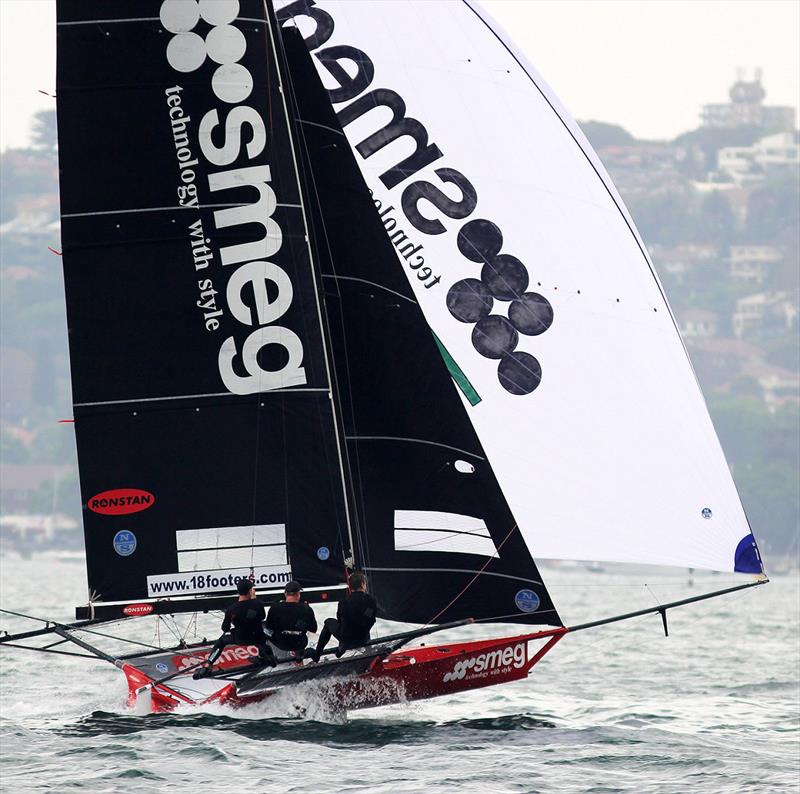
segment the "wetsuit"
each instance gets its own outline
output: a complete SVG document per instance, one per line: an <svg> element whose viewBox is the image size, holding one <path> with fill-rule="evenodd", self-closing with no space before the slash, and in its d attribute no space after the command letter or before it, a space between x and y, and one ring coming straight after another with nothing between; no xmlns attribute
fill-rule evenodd
<svg viewBox="0 0 800 794"><path fill-rule="evenodd" d="M307 632L317 633L317 622L312 608L306 603L284 601L273 605L269 609L266 621L266 627L272 632L270 641L281 650L298 652L304 650L308 643Z"/></svg>
<svg viewBox="0 0 800 794"><path fill-rule="evenodd" d="M242 601L238 601L226 608L222 628L223 634L214 645L208 659L212 665L216 662L225 646L232 644L243 645L254 645L258 648L260 657L266 661L274 661L274 654L267 644L262 625L266 615L265 607L259 599L249 599Z"/></svg>
<svg viewBox="0 0 800 794"><path fill-rule="evenodd" d="M377 603L373 596L363 591L355 591L338 603L337 618L326 619L317 644L316 655L319 656L332 636L339 640L338 656L348 649L362 646L369 641L369 633L376 620L377 612Z"/></svg>

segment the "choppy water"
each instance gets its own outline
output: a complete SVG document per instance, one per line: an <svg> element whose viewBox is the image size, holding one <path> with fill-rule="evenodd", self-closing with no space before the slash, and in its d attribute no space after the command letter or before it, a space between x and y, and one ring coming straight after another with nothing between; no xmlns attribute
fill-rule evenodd
<svg viewBox="0 0 800 794"><path fill-rule="evenodd" d="M782 576L766 586L669 612L671 637L664 639L658 615L566 637L535 669L527 681L433 701L332 717L306 699L307 718L291 717L293 703L267 703L244 712L214 711L135 717L122 706L125 689L122 674L106 663L0 649L0 738L2 791L179 792L399 792L451 790L474 792L685 792L799 791L800 776L800 580ZM689 590L686 575L596 574L579 569L543 571L568 624L622 612L732 584L731 577L700 575ZM67 621L84 594L82 564L43 559L25 560L0 559L3 606ZM487 627L458 629L460 638L485 634ZM17 629L21 624L0 615L2 628Z"/></svg>

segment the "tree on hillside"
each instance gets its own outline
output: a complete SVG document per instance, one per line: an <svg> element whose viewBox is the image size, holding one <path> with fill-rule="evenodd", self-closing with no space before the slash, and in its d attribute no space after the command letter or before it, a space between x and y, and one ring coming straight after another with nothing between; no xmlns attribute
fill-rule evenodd
<svg viewBox="0 0 800 794"><path fill-rule="evenodd" d="M610 146L626 146L636 143L635 137L622 127L618 125L598 121L590 120L591 121L579 122L579 126L588 139L594 149L598 149Z"/></svg>
<svg viewBox="0 0 800 794"><path fill-rule="evenodd" d="M57 133L56 114L54 110L39 111L35 114L31 125L32 137L32 148L42 152L55 156L57 152Z"/></svg>
<svg viewBox="0 0 800 794"><path fill-rule="evenodd" d="M745 234L748 242L762 242L775 239L789 232L797 233L800 222L800 184L795 177L787 177L766 184L752 191L747 201L747 218L745 226Z"/></svg>
<svg viewBox="0 0 800 794"><path fill-rule="evenodd" d="M700 216L698 230L703 241L713 243L719 248L727 248L735 239L737 232L737 220L728 200L721 191L714 191L704 196L700 203Z"/></svg>

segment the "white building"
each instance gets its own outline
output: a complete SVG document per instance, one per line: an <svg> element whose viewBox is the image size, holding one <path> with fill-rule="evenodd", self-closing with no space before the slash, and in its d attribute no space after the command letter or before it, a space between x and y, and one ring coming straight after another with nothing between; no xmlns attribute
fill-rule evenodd
<svg viewBox="0 0 800 794"><path fill-rule="evenodd" d="M718 329L719 319L717 315L711 312L697 309L693 309L685 312L679 316L680 326L680 330L683 337L687 339L710 338L715 336Z"/></svg>
<svg viewBox="0 0 800 794"><path fill-rule="evenodd" d="M772 174L785 172L800 168L800 143L797 132L783 132L762 138L749 147L726 147L718 150L717 161L718 171L730 177L735 183L740 184L759 181Z"/></svg>
<svg viewBox="0 0 800 794"><path fill-rule="evenodd" d="M731 247L729 260L730 266L730 274L733 280L740 283L763 284L769 272L770 266L781 261L783 255L780 249L773 246L761 245L740 245Z"/></svg>
<svg viewBox="0 0 800 794"><path fill-rule="evenodd" d="M779 332L792 329L796 325L798 314L798 309L788 298L788 294L784 292L763 292L748 296L737 301L735 311L732 317L733 330L736 337L740 338L749 333L758 333L771 330Z"/></svg>

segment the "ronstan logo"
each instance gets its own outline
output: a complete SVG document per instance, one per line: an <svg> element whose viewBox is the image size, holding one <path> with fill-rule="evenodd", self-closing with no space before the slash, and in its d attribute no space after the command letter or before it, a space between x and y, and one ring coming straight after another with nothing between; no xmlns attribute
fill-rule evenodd
<svg viewBox="0 0 800 794"><path fill-rule="evenodd" d="M120 488L106 491L99 493L88 500L87 505L93 512L106 515L119 515L135 513L145 510L152 506L155 501L154 495L147 491L134 488Z"/></svg>
<svg viewBox="0 0 800 794"><path fill-rule="evenodd" d="M151 604L132 604L123 608L123 614L130 616L143 616L151 614L155 607Z"/></svg>

